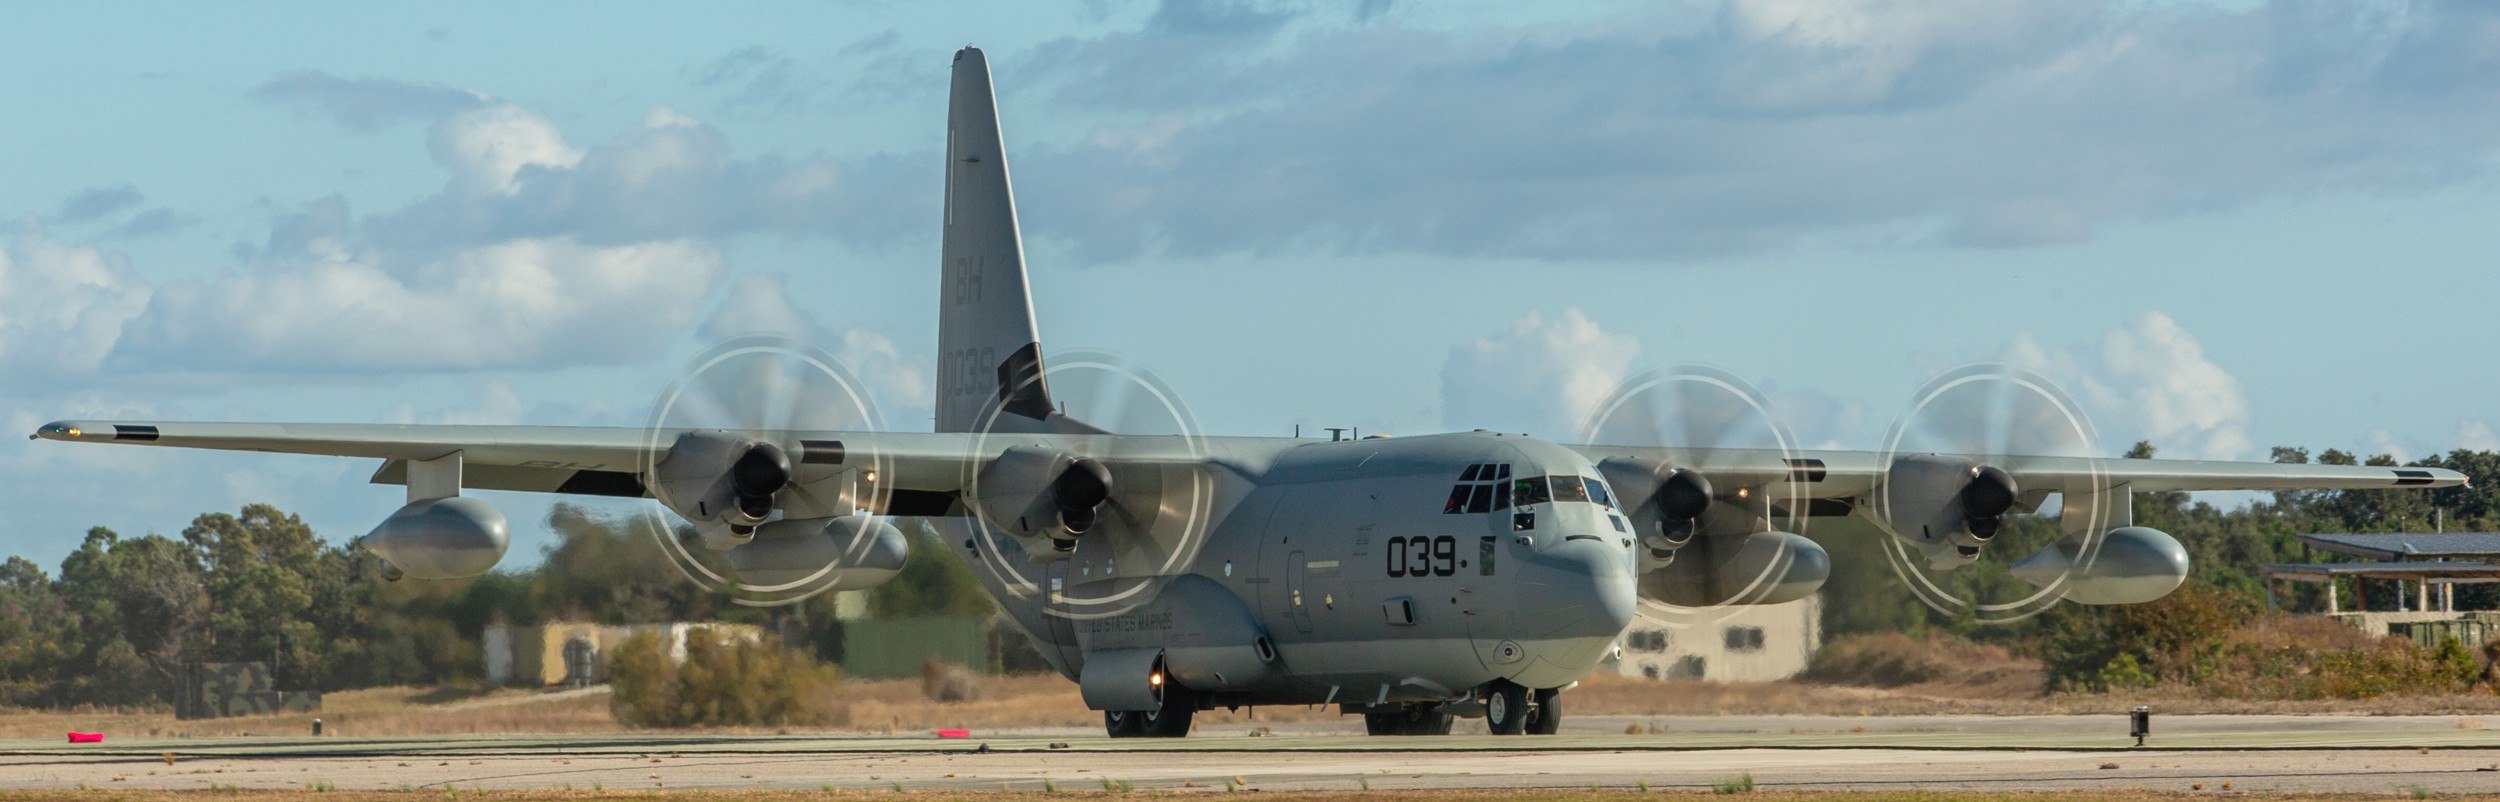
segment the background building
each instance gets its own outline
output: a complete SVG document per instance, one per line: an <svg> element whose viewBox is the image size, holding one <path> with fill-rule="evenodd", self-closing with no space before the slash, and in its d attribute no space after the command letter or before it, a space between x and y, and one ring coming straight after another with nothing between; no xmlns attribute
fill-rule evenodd
<svg viewBox="0 0 2500 802"><path fill-rule="evenodd" d="M1788 678L1804 671L1821 642L1821 602L1819 596L1779 605L1682 608L1644 603L1641 613L1622 636L1617 670L1621 675L1654 679L1699 679L1729 682L1775 681Z"/></svg>

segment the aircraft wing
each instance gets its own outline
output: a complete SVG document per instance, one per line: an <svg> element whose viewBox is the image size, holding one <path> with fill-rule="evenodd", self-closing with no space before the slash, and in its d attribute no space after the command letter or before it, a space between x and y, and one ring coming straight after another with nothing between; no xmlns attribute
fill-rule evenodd
<svg viewBox="0 0 2500 802"><path fill-rule="evenodd" d="M2076 490L2126 488L2132 492L2362 489L2451 487L2467 483L2465 474L2443 468L2066 457L1971 457L1962 459L2003 468L2024 488ZM1781 491L1816 498L1839 498L1864 494L1880 484L1892 467L1885 453L1866 451L1782 451L1747 449L1684 449L1578 445L1574 449L1601 465L1609 460L1695 467L1732 488L1789 482Z"/></svg>
<svg viewBox="0 0 2500 802"><path fill-rule="evenodd" d="M387 461L375 477L376 483L403 484L407 463L460 455L464 488L636 497L651 495L640 479L644 467L663 458L684 431L601 427L91 421L75 420L44 424L31 439L379 459ZM830 467L868 467L881 471L889 487L942 492L959 489L974 434L794 431L769 433L769 438L787 444L800 471ZM990 445L1002 448L1017 437L993 434Z"/></svg>

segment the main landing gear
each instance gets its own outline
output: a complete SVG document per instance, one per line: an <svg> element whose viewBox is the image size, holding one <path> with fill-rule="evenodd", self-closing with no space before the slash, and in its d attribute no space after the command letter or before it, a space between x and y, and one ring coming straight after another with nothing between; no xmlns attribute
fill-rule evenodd
<svg viewBox="0 0 2500 802"><path fill-rule="evenodd" d="M1439 705L1423 704L1410 704L1386 711L1363 713L1368 735L1387 736L1445 735L1450 733L1455 715L1439 711Z"/></svg>
<svg viewBox="0 0 2500 802"><path fill-rule="evenodd" d="M1145 711L1104 711L1106 733L1112 738L1142 737L1171 738L1185 737L1190 730L1198 702L1196 693L1176 683L1163 683L1160 687L1159 708Z"/></svg>
<svg viewBox="0 0 2500 802"><path fill-rule="evenodd" d="M1498 679L1477 690L1471 707L1482 710L1488 730L1494 735L1551 735L1557 732L1562 716L1558 689L1530 689L1506 679ZM1378 736L1446 735L1450 733L1455 715L1446 711L1448 706L1438 703L1410 703L1373 708L1363 713L1367 734Z"/></svg>

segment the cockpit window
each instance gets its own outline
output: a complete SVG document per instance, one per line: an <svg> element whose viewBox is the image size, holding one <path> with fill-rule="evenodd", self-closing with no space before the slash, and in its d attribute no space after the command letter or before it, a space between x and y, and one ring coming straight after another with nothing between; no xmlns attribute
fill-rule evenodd
<svg viewBox="0 0 2500 802"><path fill-rule="evenodd" d="M1550 485L1553 502L1589 502L1588 487L1578 476L1558 475L1546 478Z"/></svg>
<svg viewBox="0 0 2500 802"><path fill-rule="evenodd" d="M1592 501L1610 509L1614 508L1614 503L1605 485L1595 478L1591 477L1581 477L1587 494Z"/></svg>
<svg viewBox="0 0 2500 802"><path fill-rule="evenodd" d="M1514 504L1524 506L1551 501L1547 478L1543 476L1532 476L1517 480L1512 483Z"/></svg>
<svg viewBox="0 0 2500 802"><path fill-rule="evenodd" d="M1445 502L1444 514L1484 513L1510 508L1513 495L1509 480L1511 465L1502 463L1482 463L1467 466Z"/></svg>

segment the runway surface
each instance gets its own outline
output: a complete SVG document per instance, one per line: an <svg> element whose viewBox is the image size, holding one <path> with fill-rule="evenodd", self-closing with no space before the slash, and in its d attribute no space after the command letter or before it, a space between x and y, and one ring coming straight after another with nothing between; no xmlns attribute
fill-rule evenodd
<svg viewBox="0 0 2500 802"><path fill-rule="evenodd" d="M983 733L961 740L922 735L653 735L408 738L298 737L114 740L99 745L0 740L0 788L208 788L215 787L695 789L774 788L797 789L1097 789L1123 783L1140 789L1245 787L1269 789L1604 787L1701 787L1746 774L1764 788L1865 789L1935 788L1990 789L2130 788L2294 791L2500 793L2500 721L2484 717L2158 716L2148 748L2134 749L2118 716L1731 717L1583 717L1557 737L1365 737L1333 725L1280 725L1262 734L1210 731L1182 740L1112 740L1076 730Z"/></svg>

